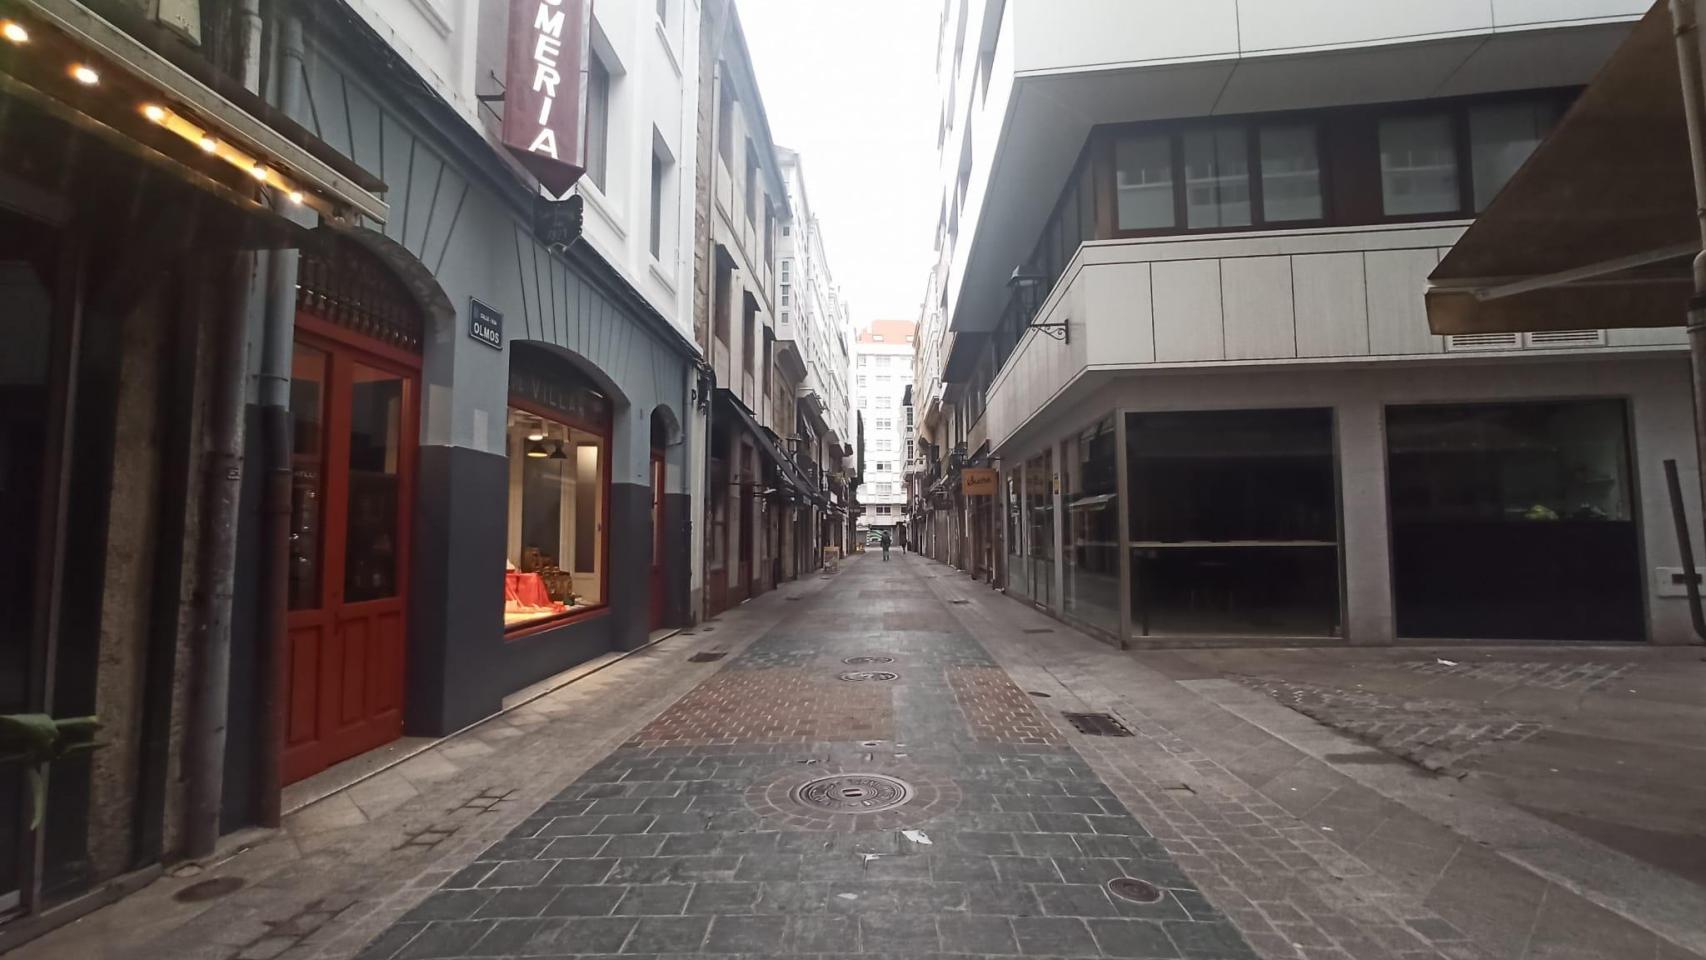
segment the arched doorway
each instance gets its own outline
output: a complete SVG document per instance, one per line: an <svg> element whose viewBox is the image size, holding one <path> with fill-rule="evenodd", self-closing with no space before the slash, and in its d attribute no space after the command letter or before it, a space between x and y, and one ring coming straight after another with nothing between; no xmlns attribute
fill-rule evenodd
<svg viewBox="0 0 1706 960"><path fill-rule="evenodd" d="M411 526L419 426L422 313L402 282L363 247L340 237L302 252L298 269L298 293L290 404L292 420L288 664L283 676L286 716L282 779L288 784L395 739L402 734Z"/></svg>

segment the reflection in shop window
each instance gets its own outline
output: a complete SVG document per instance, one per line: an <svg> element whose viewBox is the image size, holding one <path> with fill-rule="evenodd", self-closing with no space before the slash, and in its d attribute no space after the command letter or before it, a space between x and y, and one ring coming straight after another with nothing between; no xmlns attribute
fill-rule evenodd
<svg viewBox="0 0 1706 960"><path fill-rule="evenodd" d="M509 486L508 546L504 618L506 628L519 627L601 606L606 602L604 579L605 540L603 522L607 484L607 436L525 409L511 407L508 420Z"/></svg>

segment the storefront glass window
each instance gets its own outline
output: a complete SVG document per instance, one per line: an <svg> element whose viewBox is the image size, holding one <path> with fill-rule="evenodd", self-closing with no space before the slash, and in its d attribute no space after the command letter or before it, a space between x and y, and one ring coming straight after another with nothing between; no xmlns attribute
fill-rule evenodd
<svg viewBox="0 0 1706 960"><path fill-rule="evenodd" d="M294 349L290 407L293 431L292 466L292 492L288 602L291 610L320 608L322 566L321 547L325 505L324 488L325 453L324 448L325 410L329 373L328 356L324 351L298 343Z"/></svg>
<svg viewBox="0 0 1706 960"><path fill-rule="evenodd" d="M1336 484L1331 411L1308 409L1132 414L1127 419L1129 530L1133 555L1131 593L1134 631L1140 635L1329 636L1339 633L1339 564Z"/></svg>
<svg viewBox="0 0 1706 960"><path fill-rule="evenodd" d="M1005 485L1007 565L1008 591L1023 596L1029 595L1029 568L1024 548L1023 501L1023 473L1019 471L1009 471L1004 474Z"/></svg>
<svg viewBox="0 0 1706 960"><path fill-rule="evenodd" d="M607 438L529 410L510 408L508 427L510 470L509 523L505 616L506 627L516 627L604 605L604 541L603 518L606 493Z"/></svg>
<svg viewBox="0 0 1706 960"><path fill-rule="evenodd" d="M1052 585L1054 568L1053 450L1048 450L1026 463L1025 497L1028 527L1027 542L1030 573L1029 595L1035 602L1052 607Z"/></svg>
<svg viewBox="0 0 1706 960"><path fill-rule="evenodd" d="M1065 524L1062 529L1064 570L1064 613L1110 632L1119 631L1119 552L1116 441L1114 419L1110 416L1068 440L1063 472Z"/></svg>
<svg viewBox="0 0 1706 960"><path fill-rule="evenodd" d="M1625 404L1617 399L1584 401L1433 405L1389 408L1386 417L1397 624L1399 636L1492 639L1640 639L1643 632L1643 581L1630 475Z"/></svg>

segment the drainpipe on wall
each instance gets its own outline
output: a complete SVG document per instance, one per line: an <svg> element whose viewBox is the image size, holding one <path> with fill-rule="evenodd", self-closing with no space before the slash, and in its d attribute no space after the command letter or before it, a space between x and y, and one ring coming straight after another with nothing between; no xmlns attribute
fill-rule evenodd
<svg viewBox="0 0 1706 960"><path fill-rule="evenodd" d="M1706 397L1706 82L1703 78L1700 26L1702 9L1706 9L1706 0L1669 0L1674 33L1686 124L1689 139L1697 218L1702 244L1692 263L1694 291L1689 303L1686 326L1690 348L1698 466L1701 478L1706 478ZM1698 586L1691 581L1688 586L1689 601L1696 632L1704 641ZM1677 519L1679 537L1686 537L1686 521L1679 515ZM1691 552L1684 538L1680 546L1685 555Z"/></svg>
<svg viewBox="0 0 1706 960"><path fill-rule="evenodd" d="M287 619L290 553L289 530L292 491L290 393L292 369L296 274L299 256L295 249L279 249L268 254L259 390L262 468L265 472L260 530L257 659L258 703L256 802L257 819L262 826L278 827L282 814L282 756L285 733L284 677L288 667ZM301 20L292 12L281 16L280 60L273 74L277 108L287 116L295 115L301 100L304 51Z"/></svg>
<svg viewBox="0 0 1706 960"><path fill-rule="evenodd" d="M1706 5L1706 0L1669 0L1673 24L1686 125L1690 144L1691 164L1696 200L1696 213L1703 246L1692 263L1694 293L1689 304L1687 328L1693 369L1697 456L1706 456L1706 443L1699 433L1706 424L1706 101L1699 33L1699 8ZM1706 460L1701 460L1702 476L1706 478Z"/></svg>
<svg viewBox="0 0 1706 960"><path fill-rule="evenodd" d="M192 670L183 762L186 782L184 855L193 859L213 854L220 832L229 695L232 611L244 456L244 419L249 305L255 265L255 255L241 252L233 259L231 298L215 304L223 307L224 326L219 329L209 412L206 500L200 547L200 578L192 636ZM247 41L241 62L243 78L258 85L262 50L257 38L260 19L259 0L242 0L240 11Z"/></svg>

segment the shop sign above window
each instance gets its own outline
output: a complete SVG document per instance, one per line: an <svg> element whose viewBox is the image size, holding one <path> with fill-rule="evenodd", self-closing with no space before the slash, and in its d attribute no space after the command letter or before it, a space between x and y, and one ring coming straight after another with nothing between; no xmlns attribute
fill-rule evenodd
<svg viewBox="0 0 1706 960"><path fill-rule="evenodd" d="M511 364L510 389L512 396L534 406L559 414L568 420L589 426L606 427L611 421L611 401L568 361L536 350L518 350L513 352Z"/></svg>

